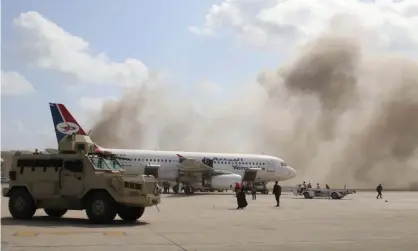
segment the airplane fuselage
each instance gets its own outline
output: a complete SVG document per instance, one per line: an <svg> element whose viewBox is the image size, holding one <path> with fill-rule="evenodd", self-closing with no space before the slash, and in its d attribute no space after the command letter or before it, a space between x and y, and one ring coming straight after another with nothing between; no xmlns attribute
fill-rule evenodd
<svg viewBox="0 0 418 251"><path fill-rule="evenodd" d="M143 174L146 166L159 166L158 178L161 180L174 181L178 181L185 182L179 176L181 159L177 156L180 155L186 158L193 158L216 170L229 172L244 177L247 170L253 169L257 169L256 175L253 182L261 182L282 181L290 179L296 176L295 170L289 166L282 160L276 157L266 155L244 154L212 153L194 152L160 151L142 150L120 149L105 149L117 155L126 158L119 161L127 171L136 173Z"/></svg>
<svg viewBox="0 0 418 251"><path fill-rule="evenodd" d="M238 182L249 182L266 183L272 181L282 181L290 179L296 176L296 171L279 158L265 155L243 154L214 153L194 152L160 151L127 149L106 149L94 144L94 152L106 151L120 157L119 159L124 169L131 173L151 175L160 180L165 180L171 182L182 183L186 185L185 192L192 192L193 188L203 187L220 190L232 188L233 185ZM64 105L57 103L49 103L58 145L66 135L71 135L75 134L86 135L86 133Z"/></svg>

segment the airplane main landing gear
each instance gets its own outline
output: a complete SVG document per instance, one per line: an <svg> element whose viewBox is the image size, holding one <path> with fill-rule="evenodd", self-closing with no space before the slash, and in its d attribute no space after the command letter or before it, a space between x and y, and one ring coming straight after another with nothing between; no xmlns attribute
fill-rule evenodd
<svg viewBox="0 0 418 251"><path fill-rule="evenodd" d="M188 195L194 194L195 190L192 186L188 185L185 185L184 188L184 192L187 196Z"/></svg>

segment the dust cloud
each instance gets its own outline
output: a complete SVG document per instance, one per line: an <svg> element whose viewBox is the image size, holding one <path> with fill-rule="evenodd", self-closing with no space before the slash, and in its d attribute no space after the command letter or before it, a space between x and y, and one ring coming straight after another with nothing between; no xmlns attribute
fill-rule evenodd
<svg viewBox="0 0 418 251"><path fill-rule="evenodd" d="M233 90L223 102L210 94L163 83L156 84L151 81L143 86L131 89L120 100L106 103L94 128L92 137L98 144L109 147L197 151L262 153L281 157L298 171L297 181L306 180L338 186L345 184L358 188L373 188L380 182L387 188L410 189L418 187L418 62L414 59L377 50L368 34L359 27L350 26L345 23L334 22L322 35L313 39L297 50L292 60L282 65L276 70L266 70L259 74L253 83L240 86L240 90Z"/></svg>

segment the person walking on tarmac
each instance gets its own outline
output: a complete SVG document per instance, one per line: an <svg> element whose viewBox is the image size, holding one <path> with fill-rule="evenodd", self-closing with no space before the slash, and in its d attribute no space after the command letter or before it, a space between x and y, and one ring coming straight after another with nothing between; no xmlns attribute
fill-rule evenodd
<svg viewBox="0 0 418 251"><path fill-rule="evenodd" d="M380 196L380 199L382 199L382 192L383 188L381 184L379 184L376 189L377 193L378 191L378 196L377 194L376 198L377 200Z"/></svg>
<svg viewBox="0 0 418 251"><path fill-rule="evenodd" d="M256 200L256 195L257 189L255 185L253 184L252 183L251 190L252 196L252 200Z"/></svg>
<svg viewBox="0 0 418 251"><path fill-rule="evenodd" d="M278 181L275 181L275 184L273 188L273 193L275 196L275 198L277 203L276 207L279 207L280 205L281 188L281 187L282 186L278 185Z"/></svg>
<svg viewBox="0 0 418 251"><path fill-rule="evenodd" d="M237 209L244 209L248 204L244 190L244 188L240 188L242 189L237 193L236 198L237 196L237 202L238 206Z"/></svg>
<svg viewBox="0 0 418 251"><path fill-rule="evenodd" d="M236 182L235 187L235 192L237 196L238 194L241 189L241 184L238 182Z"/></svg>
<svg viewBox="0 0 418 251"><path fill-rule="evenodd" d="M165 195L166 194L170 193L169 192L170 185L169 185L168 181L164 181L163 186Z"/></svg>

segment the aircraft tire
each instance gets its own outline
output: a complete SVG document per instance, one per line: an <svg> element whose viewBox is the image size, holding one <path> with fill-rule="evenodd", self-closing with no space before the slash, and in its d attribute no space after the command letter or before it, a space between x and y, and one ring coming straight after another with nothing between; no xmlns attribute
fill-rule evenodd
<svg viewBox="0 0 418 251"><path fill-rule="evenodd" d="M134 222L140 218L143 214L145 210L145 208L143 207L129 207L122 205L120 205L118 209L118 214L121 219L125 221Z"/></svg>
<svg viewBox="0 0 418 251"><path fill-rule="evenodd" d="M307 199L312 199L312 198L308 192L304 192L303 194L306 200Z"/></svg>
<svg viewBox="0 0 418 251"><path fill-rule="evenodd" d="M45 208L44 211L47 215L51 218L57 219L62 217L67 211L67 209L49 209Z"/></svg>
<svg viewBox="0 0 418 251"><path fill-rule="evenodd" d="M29 193L29 192L24 189L17 189L19 190L12 191L9 201L8 205L9 211L13 218L18 219L31 219L35 213L36 211L36 206L32 197Z"/></svg>
<svg viewBox="0 0 418 251"><path fill-rule="evenodd" d="M91 194L87 200L86 207L86 213L91 223L98 224L104 224L112 222L116 216L117 212L116 208L116 204L110 196L110 195L104 192L98 192Z"/></svg>

